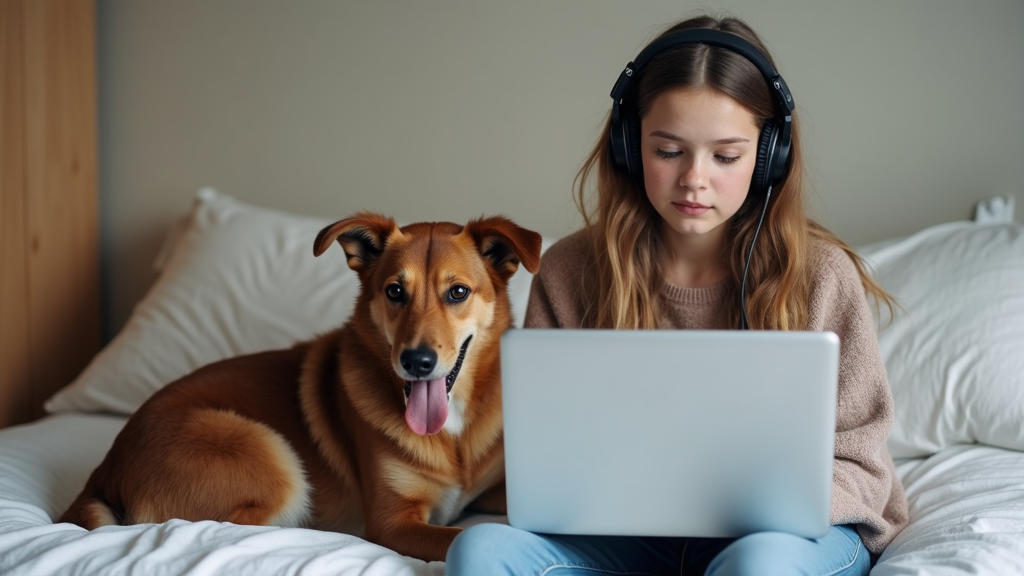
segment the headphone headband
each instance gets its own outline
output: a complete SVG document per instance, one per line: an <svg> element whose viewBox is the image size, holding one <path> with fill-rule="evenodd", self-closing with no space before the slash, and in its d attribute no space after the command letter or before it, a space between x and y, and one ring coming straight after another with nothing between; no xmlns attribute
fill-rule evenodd
<svg viewBox="0 0 1024 576"><path fill-rule="evenodd" d="M620 104L637 70L641 69L652 57L668 49L687 44L704 44L725 48L742 56L755 65L766 80L779 107L779 117L790 116L795 106L791 92L784 80L771 63L758 48L744 39L733 34L712 29L700 28L678 31L658 38L642 50L635 60L627 64L614 85L610 95L616 103Z"/></svg>

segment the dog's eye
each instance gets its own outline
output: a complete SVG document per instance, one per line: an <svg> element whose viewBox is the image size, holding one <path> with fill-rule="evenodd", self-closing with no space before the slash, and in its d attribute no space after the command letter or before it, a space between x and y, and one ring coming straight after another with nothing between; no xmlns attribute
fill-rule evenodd
<svg viewBox="0 0 1024 576"><path fill-rule="evenodd" d="M460 302L466 299L470 293L470 289L463 285L455 285L450 289L448 293L448 297L451 302Z"/></svg>
<svg viewBox="0 0 1024 576"><path fill-rule="evenodd" d="M397 283L391 283L385 289L385 294L390 301L397 303L405 302L405 293L403 287Z"/></svg>

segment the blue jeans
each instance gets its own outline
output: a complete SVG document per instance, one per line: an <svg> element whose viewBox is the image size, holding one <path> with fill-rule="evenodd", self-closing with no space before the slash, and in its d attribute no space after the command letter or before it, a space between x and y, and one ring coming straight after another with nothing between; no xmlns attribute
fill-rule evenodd
<svg viewBox="0 0 1024 576"><path fill-rule="evenodd" d="M834 526L826 536L815 540L774 532L757 533L737 539L715 538L677 538L543 535L531 533L502 524L480 524L464 530L455 540L447 553L445 576L472 576L513 575L518 576L627 575L764 576L787 575L841 576L867 575L871 567L871 559L858 534L851 526Z"/></svg>

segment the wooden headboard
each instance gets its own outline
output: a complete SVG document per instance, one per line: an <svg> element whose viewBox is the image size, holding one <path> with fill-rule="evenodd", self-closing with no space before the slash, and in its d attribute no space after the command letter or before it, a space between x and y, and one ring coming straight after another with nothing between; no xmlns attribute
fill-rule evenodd
<svg viewBox="0 0 1024 576"><path fill-rule="evenodd" d="M3 0L0 4L0 427L31 420L43 414L42 401L77 375L97 351L100 345L99 308L95 31L94 0Z"/></svg>

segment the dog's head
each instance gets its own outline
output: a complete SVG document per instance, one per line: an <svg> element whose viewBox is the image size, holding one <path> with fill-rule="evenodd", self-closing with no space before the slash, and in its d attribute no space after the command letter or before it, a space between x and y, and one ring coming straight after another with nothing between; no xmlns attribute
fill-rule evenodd
<svg viewBox="0 0 1024 576"><path fill-rule="evenodd" d="M451 223L416 223L399 228L391 218L364 212L330 225L320 232L314 244L314 254L319 256L336 240L346 252L349 267L359 273L362 289L356 309L368 312L368 320L391 347L390 361L405 400L405 419L410 429L419 434L437 434L449 420L449 400L454 413L447 427L452 433L461 430L463 411L471 391L458 385L459 373L474 360L473 350L489 346L495 349L498 337L511 323L506 283L521 265L535 273L540 261L541 235L520 227L504 217L479 218L463 226Z"/></svg>

